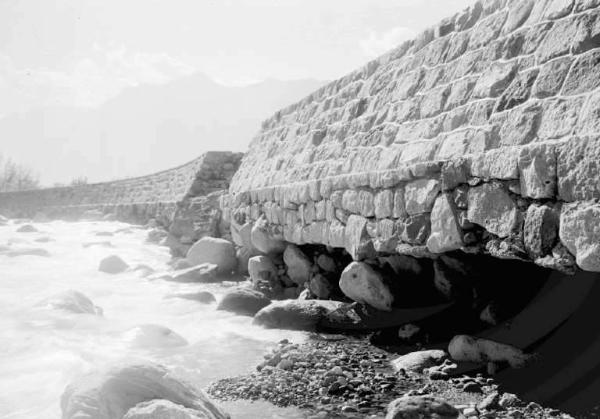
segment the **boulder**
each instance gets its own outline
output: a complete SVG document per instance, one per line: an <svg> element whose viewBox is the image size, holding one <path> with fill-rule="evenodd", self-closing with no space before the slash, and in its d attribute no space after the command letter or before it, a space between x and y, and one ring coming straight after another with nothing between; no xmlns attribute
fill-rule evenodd
<svg viewBox="0 0 600 419"><path fill-rule="evenodd" d="M194 243L188 251L186 256L189 262L195 265L206 263L215 264L220 272L230 272L235 270L237 266L237 261L235 249L232 243L224 239L209 237L204 237Z"/></svg>
<svg viewBox="0 0 600 419"><path fill-rule="evenodd" d="M199 283L216 282L218 279L218 269L217 265L208 263L202 263L202 264L186 269L176 271L171 275L164 276L163 279L168 281L186 283L201 282Z"/></svg>
<svg viewBox="0 0 600 419"><path fill-rule="evenodd" d="M269 226L267 221L264 215L256 221L251 230L251 240L252 246L261 252L266 254L273 253L282 253L285 249L285 242L282 235L272 226Z"/></svg>
<svg viewBox="0 0 600 419"><path fill-rule="evenodd" d="M37 228L30 224L25 224L17 228L16 232L25 233L30 233L39 232L39 230Z"/></svg>
<svg viewBox="0 0 600 419"><path fill-rule="evenodd" d="M131 346L141 348L162 348L184 346L189 343L181 336L170 329L164 326L153 324L144 324L132 328L125 332L123 335L124 340L128 342Z"/></svg>
<svg viewBox="0 0 600 419"><path fill-rule="evenodd" d="M172 265L175 270L180 270L187 269L192 267L192 265L187 259L183 258L179 258L173 261Z"/></svg>
<svg viewBox="0 0 600 419"><path fill-rule="evenodd" d="M600 204L593 202L576 202L563 205L560 216L560 228L559 235L561 241L568 250L575 256L577 264L580 268L587 271L600 272Z"/></svg>
<svg viewBox="0 0 600 419"><path fill-rule="evenodd" d="M139 264L132 268L132 269L136 274L139 277L147 277L155 272L155 270L151 267L147 265L143 264Z"/></svg>
<svg viewBox="0 0 600 419"><path fill-rule="evenodd" d="M331 283L327 278L320 274L316 274L309 282L309 289L314 295L320 299L328 299L333 291L333 287Z"/></svg>
<svg viewBox="0 0 600 419"><path fill-rule="evenodd" d="M188 293L183 293L170 295L169 297L174 298L179 298L191 300L196 301L203 304L210 304L217 301L213 294L207 291L198 291L200 292Z"/></svg>
<svg viewBox="0 0 600 419"><path fill-rule="evenodd" d="M159 243L164 239L166 238L168 234L165 230L158 228L154 228L147 232L146 242L151 243Z"/></svg>
<svg viewBox="0 0 600 419"><path fill-rule="evenodd" d="M199 412L201 419L229 419L228 415L219 408L200 390L182 380L178 379L166 368L160 365L149 363L134 364L117 366L102 372L93 372L83 376L68 385L61 398L62 419L109 419L122 418L128 411L141 403L158 399L167 400L173 403Z"/></svg>
<svg viewBox="0 0 600 419"><path fill-rule="evenodd" d="M90 299L82 293L74 290L70 290L68 291L62 292L48 298L39 303L38 306L43 306L54 309L67 311L72 313L81 314L103 315L103 310L99 307L94 305Z"/></svg>
<svg viewBox="0 0 600 419"><path fill-rule="evenodd" d="M448 348L448 352L453 360L463 362L481 363L494 362L506 362L513 368L519 368L524 366L536 356L526 354L521 350L513 346L486 339L477 338L466 335L456 335L450 342Z"/></svg>
<svg viewBox="0 0 600 419"><path fill-rule="evenodd" d="M447 357L446 351L441 350L426 350L422 351L418 351L409 353L401 356L392 361L393 368L397 371L403 370L409 372L416 372L421 373L425 368L429 368L437 365L444 361Z"/></svg>
<svg viewBox="0 0 600 419"><path fill-rule="evenodd" d="M111 255L103 259L102 259L99 265L99 271L111 274L117 274L125 271L129 266L127 263L122 260L119 256L115 255Z"/></svg>
<svg viewBox="0 0 600 419"><path fill-rule="evenodd" d="M381 275L367 264L362 262L352 262L343 270L339 283L340 288L347 297L362 304L366 304L382 311L390 311L394 299L389 288L385 283Z"/></svg>
<svg viewBox="0 0 600 419"><path fill-rule="evenodd" d="M155 400L140 403L129 410L122 419L205 419L206 415L194 409L187 408L181 405L172 402L168 400L157 399Z"/></svg>
<svg viewBox="0 0 600 419"><path fill-rule="evenodd" d="M278 272L276 267L270 258L266 256L254 256L249 259L247 267L250 277L254 285L258 284L261 281L270 281L277 277Z"/></svg>
<svg viewBox="0 0 600 419"><path fill-rule="evenodd" d="M291 330L314 330L322 318L328 313L344 305L344 303L335 301L315 300L286 300L273 302L259 311L254 317L254 323L267 328L275 328Z"/></svg>
<svg viewBox="0 0 600 419"><path fill-rule="evenodd" d="M460 412L442 399L431 396L404 396L393 401L388 405L386 419L415 419L419 418L428 419L454 419L460 417Z"/></svg>
<svg viewBox="0 0 600 419"><path fill-rule="evenodd" d="M242 315L253 316L264 307L268 306L272 302L264 294L258 291L246 288L237 288L228 292L227 292L217 306L217 310L227 311Z"/></svg>
<svg viewBox="0 0 600 419"><path fill-rule="evenodd" d="M330 256L326 254L320 254L317 258L316 262L320 269L324 271L329 273L333 273L337 271L337 265L334 259Z"/></svg>
<svg viewBox="0 0 600 419"><path fill-rule="evenodd" d="M310 278L312 270L312 264L306 255L302 252L298 246L291 244L286 247L283 256L284 262L287 267L287 274L290 279L298 285L302 285L307 282Z"/></svg>

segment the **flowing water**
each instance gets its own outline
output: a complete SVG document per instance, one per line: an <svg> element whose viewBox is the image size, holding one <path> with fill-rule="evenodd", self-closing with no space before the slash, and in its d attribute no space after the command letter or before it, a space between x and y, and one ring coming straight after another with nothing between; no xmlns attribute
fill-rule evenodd
<svg viewBox="0 0 600 419"><path fill-rule="evenodd" d="M17 224L0 225L0 247L6 246L10 249L41 248L49 252L48 257L30 255L13 257L0 253L0 418L51 419L60 417L60 397L66 385L79 375L106 366L123 359L145 359L164 364L180 376L204 389L213 380L250 371L260 362L265 352L285 337L297 342L306 338L303 334L264 329L251 325L251 318L215 311L215 304L204 305L195 301L171 297L176 293L209 290L219 299L227 288L227 284L181 284L140 277L140 272L130 271L115 275L98 272L99 261L108 255L117 254L131 266L145 264L160 272L168 271L169 252L166 247L143 243L148 231L117 222L69 222L34 223L39 232L19 234ZM104 315L78 314L52 308L40 302L58 293L74 289L84 294L103 310ZM222 405L235 418L283 418L302 417L297 411L279 409L264 403L237 402ZM172 337L140 333L139 325L157 325L170 328L188 343ZM89 246L93 242L109 242Z"/></svg>

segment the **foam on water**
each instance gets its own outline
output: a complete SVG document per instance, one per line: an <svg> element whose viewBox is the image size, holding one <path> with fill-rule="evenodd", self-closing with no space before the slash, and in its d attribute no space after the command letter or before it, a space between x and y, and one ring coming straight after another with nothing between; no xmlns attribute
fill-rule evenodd
<svg viewBox="0 0 600 419"><path fill-rule="evenodd" d="M168 270L169 253L167 248L144 243L146 231L117 222L35 223L39 233L18 233L14 224L0 226L0 246L8 244L12 248L44 248L51 257L35 256L10 257L0 253L0 418L47 419L60 417L59 399L66 385L76 376L122 359L148 359L170 367L179 375L203 388L211 381L252 370L268 348L285 337L298 342L305 338L303 334L264 329L253 326L250 318L216 311L214 306L180 298L165 298L171 294L209 290L218 298L227 288L222 284L181 284L142 278L134 272L111 275L97 271L100 259L116 253L132 267L138 264L149 265L158 272ZM104 316L73 313L38 303L59 293L71 290L80 291L104 311ZM235 418L240 411L246 418L299 417L297 412L280 410L264 404L251 405L237 402L229 406ZM112 248L105 245L83 246L84 243L110 241ZM113 236L96 236L97 232L114 232ZM43 242L35 240L47 237L53 240Z"/></svg>

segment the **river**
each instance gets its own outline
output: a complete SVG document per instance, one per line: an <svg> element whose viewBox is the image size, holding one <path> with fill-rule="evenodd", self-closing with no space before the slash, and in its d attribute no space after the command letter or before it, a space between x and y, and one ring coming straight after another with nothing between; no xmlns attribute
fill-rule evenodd
<svg viewBox="0 0 600 419"><path fill-rule="evenodd" d="M230 284L181 284L142 277L141 272L132 270L115 275L98 272L99 261L108 255L117 254L132 267L141 264L151 266L157 273L168 271L169 252L166 247L145 243L147 230L116 222L53 222L32 224L40 231L28 233L17 232L18 224L11 223L0 227L0 245L5 251L0 254L0 417L14 419L51 419L60 417L60 397L66 385L80 374L99 369L123 359L147 359L167 366L180 376L204 389L213 380L250 371L262 360L264 353L285 337L298 343L306 337L301 333L262 329L251 324L252 319L215 310L215 304L204 305L195 301L171 297L177 293L209 290L219 299ZM55 294L73 289L84 294L103 310L103 316L72 313L50 307L42 302ZM282 409L263 403L234 402L221 405L235 418L291 418L302 417L298 411ZM142 325L158 325L170 328L188 342L181 345L167 338L148 337L141 339L137 328ZM6 250L42 247L50 256L7 256Z"/></svg>

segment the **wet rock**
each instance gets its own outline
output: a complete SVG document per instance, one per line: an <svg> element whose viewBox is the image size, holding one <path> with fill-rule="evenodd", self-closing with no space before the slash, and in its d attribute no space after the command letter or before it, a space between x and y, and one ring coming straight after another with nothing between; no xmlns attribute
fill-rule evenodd
<svg viewBox="0 0 600 419"><path fill-rule="evenodd" d="M424 418L447 419L454 419L459 417L460 412L442 399L430 396L405 396L395 400L388 406L387 411L386 419L403 419Z"/></svg>
<svg viewBox="0 0 600 419"><path fill-rule="evenodd" d="M442 350L426 350L422 351L412 352L401 356L392 361L393 368L397 371L403 370L409 372L417 372L421 373L424 369L437 365L444 361L448 356L446 352Z"/></svg>
<svg viewBox="0 0 600 419"><path fill-rule="evenodd" d="M213 282L218 281L218 269L217 265L208 263L202 263L202 264L185 269L175 271L172 275L163 276L163 279L174 282L189 283L197 282L202 283Z"/></svg>
<svg viewBox="0 0 600 419"><path fill-rule="evenodd" d="M176 270L180 270L187 269L192 267L192 265L187 259L183 258L179 258L174 261L172 265Z"/></svg>
<svg viewBox="0 0 600 419"><path fill-rule="evenodd" d="M119 256L115 255L111 255L103 259L102 259L99 265L99 271L111 274L117 274L125 271L129 266L126 262L123 261Z"/></svg>
<svg viewBox="0 0 600 419"><path fill-rule="evenodd" d="M298 246L291 244L286 247L286 248L283 254L283 258L284 262L287 267L287 275L293 282L299 285L304 285L310 278L312 271L312 264L309 258L302 252Z"/></svg>
<svg viewBox="0 0 600 419"><path fill-rule="evenodd" d="M95 372L85 375L68 385L61 398L62 419L111 419L123 417L128 411L141 403L157 399L163 399L202 413L204 419L228 419L228 415L219 408L200 390L183 381L178 379L165 367L150 363L133 364L117 366L102 372Z"/></svg>
<svg viewBox="0 0 600 419"><path fill-rule="evenodd" d="M184 346L189 343L184 338L167 327L154 324L145 324L131 328L123 334L123 339L129 343L132 347L145 348L160 348Z"/></svg>
<svg viewBox="0 0 600 419"><path fill-rule="evenodd" d="M264 294L258 291L246 288L237 288L226 293L217 306L217 310L227 311L242 315L253 316L263 308L269 305L272 302Z"/></svg>
<svg viewBox="0 0 600 419"><path fill-rule="evenodd" d="M383 311L390 311L393 300L393 295L380 274L367 264L362 262L353 262L346 267L342 273L339 283L340 288L347 297L359 303L366 304Z"/></svg>
<svg viewBox="0 0 600 419"><path fill-rule="evenodd" d="M16 249L8 250L5 254L10 257L27 256L32 256L49 257L50 253L46 249L40 248L18 248Z"/></svg>
<svg viewBox="0 0 600 419"><path fill-rule="evenodd" d="M206 417L204 414L194 409L189 409L181 405L165 400L151 400L153 401L144 402L137 405L130 409L123 417L123 419L167 419L171 418L175 419L202 419Z"/></svg>
<svg viewBox="0 0 600 419"><path fill-rule="evenodd" d="M315 300L286 300L273 302L259 311L254 317L254 323L267 328L274 328L294 330L314 330L319 322L327 313L344 305L344 303L335 301Z"/></svg>
<svg viewBox="0 0 600 419"><path fill-rule="evenodd" d="M526 354L523 351L513 346L485 339L480 339L465 335L457 335L449 342L448 351L453 360L463 362L483 363L490 362L507 362L512 368L520 368L526 365L534 356Z"/></svg>
<svg viewBox="0 0 600 419"><path fill-rule="evenodd" d="M99 307L94 305L90 299L82 293L74 290L70 290L68 291L62 292L48 298L37 304L39 306L43 306L54 309L66 311L77 314L89 314L102 316L103 310Z"/></svg>
<svg viewBox="0 0 600 419"><path fill-rule="evenodd" d="M235 250L232 243L224 239L209 237L204 237L194 243L188 251L186 257L189 262L193 265L197 265L207 263L217 265L219 271L229 273L235 270L237 266L237 260Z"/></svg>
<svg viewBox="0 0 600 419"><path fill-rule="evenodd" d="M274 229L273 226L269 226L267 221L264 215L256 221L251 231L251 242L254 248L266 254L275 253L280 253L284 251L286 244L281 234Z"/></svg>
<svg viewBox="0 0 600 419"><path fill-rule="evenodd" d="M309 282L309 289L314 295L320 299L328 299L332 293L333 287L331 283L327 278L320 274L316 274Z"/></svg>
<svg viewBox="0 0 600 419"><path fill-rule="evenodd" d="M37 228L30 224L25 224L17 228L16 232L25 233L32 233L39 232L39 230Z"/></svg>
<svg viewBox="0 0 600 419"><path fill-rule="evenodd" d="M147 265L143 264L139 264L132 268L132 272L133 271L140 277L147 277L154 273L155 271L153 268Z"/></svg>
<svg viewBox="0 0 600 419"><path fill-rule="evenodd" d="M165 230L158 228L153 228L147 233L146 242L151 243L160 243L162 240L166 238L168 234Z"/></svg>

